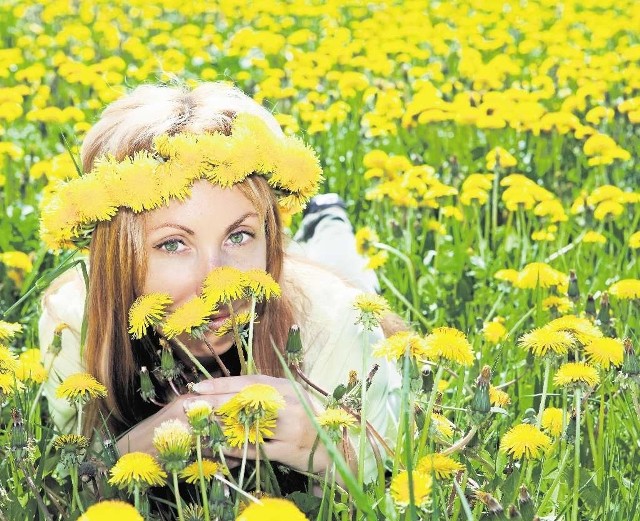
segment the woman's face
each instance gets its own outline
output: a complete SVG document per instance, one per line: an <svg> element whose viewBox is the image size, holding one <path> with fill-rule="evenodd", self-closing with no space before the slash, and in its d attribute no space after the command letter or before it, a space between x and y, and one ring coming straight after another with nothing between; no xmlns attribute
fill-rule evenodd
<svg viewBox="0 0 640 521"><path fill-rule="evenodd" d="M168 205L149 212L145 214L144 229L144 246L147 257L147 269L142 293L163 292L170 294L174 303L173 310L201 292L203 282L207 274L216 267L231 266L243 270L255 268L266 270L266 241L264 221L259 215L251 202L236 185L226 189L201 179L192 186L191 197L183 202L173 201ZM212 355L204 342L182 334L180 338L196 356L207 357ZM231 335L217 337L211 332L205 336L218 355L227 351L233 342ZM216 330L229 315L228 310L222 308L211 316L210 329ZM233 303L234 312L249 311L249 302L237 301Z"/></svg>

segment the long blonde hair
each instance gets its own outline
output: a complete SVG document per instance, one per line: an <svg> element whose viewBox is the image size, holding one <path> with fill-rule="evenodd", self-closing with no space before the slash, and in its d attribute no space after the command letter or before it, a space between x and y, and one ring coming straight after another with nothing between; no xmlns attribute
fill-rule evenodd
<svg viewBox="0 0 640 521"><path fill-rule="evenodd" d="M100 412L104 415L113 434L117 435L153 412L136 410L131 404L141 401L136 396L140 361L127 330L129 308L138 295L146 274L146 259L143 247L142 219L129 210L121 209L111 221L99 223L93 233L90 248L90 266L87 308L87 340L85 352L87 370L107 386L109 395L86 414L85 431L89 436L100 423ZM234 115L243 112L260 116L276 134L281 134L280 128L271 114L238 90L225 84L202 84L193 90L173 87L143 86L107 107L101 118L86 136L82 149L82 165L85 172L90 171L97 158L110 154L121 160L141 150L151 150L153 139L161 134L220 132L227 134L231 132ZM254 357L259 370L267 375L282 376L282 370L271 343L283 350L293 321L291 303L284 293L281 298L264 306L254 334ZM283 235L275 195L263 177L252 175L238 186L264 220L267 240L267 270L277 281L281 281L284 256Z"/></svg>

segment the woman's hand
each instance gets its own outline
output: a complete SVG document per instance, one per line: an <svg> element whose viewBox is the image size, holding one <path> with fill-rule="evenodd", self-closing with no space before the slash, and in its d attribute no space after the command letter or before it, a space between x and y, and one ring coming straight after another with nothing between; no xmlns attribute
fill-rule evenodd
<svg viewBox="0 0 640 521"><path fill-rule="evenodd" d="M273 436L264 442L263 449L269 461L276 461L302 471L308 470L309 457L316 439L316 432L303 407L291 382L287 379L258 375L210 379L202 381L193 387L197 394L186 394L178 397L159 411L138 424L122 436L117 443L120 454L136 451L158 455L152 443L154 431L162 422L171 419L179 419L187 423L184 407L194 400L206 400L216 409L249 385L259 383L273 386L285 399L285 407L279 411ZM314 453L312 472L320 472L326 469L331 462L326 448L320 442ZM225 455L234 458L241 458L243 453L242 449L225 449ZM320 411L320 406L311 399L303 389L299 388L313 410ZM249 445L247 453L249 458L255 459L256 453L255 446ZM353 455L349 454L348 460L354 461ZM347 451L352 452L350 446Z"/></svg>
<svg viewBox="0 0 640 521"><path fill-rule="evenodd" d="M197 399L205 399L217 408L249 385L258 383L273 386L285 399L285 407L278 411L278 416L273 436L264 442L263 447L265 454L270 461L276 461L302 471L308 471L309 457L316 439L316 432L303 407L291 382L286 379L260 375L211 379L200 382L194 386L194 391L198 393ZM325 447L320 442L314 453L312 472L324 471L331 461ZM244 449L225 449L225 455L241 459ZM303 389L299 389L313 410L318 411L321 407L311 399ZM255 445L248 445L248 458L255 459L256 455Z"/></svg>

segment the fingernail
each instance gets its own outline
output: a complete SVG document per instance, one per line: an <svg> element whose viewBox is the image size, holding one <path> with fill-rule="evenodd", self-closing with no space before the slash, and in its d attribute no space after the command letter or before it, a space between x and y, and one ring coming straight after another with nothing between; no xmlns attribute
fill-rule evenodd
<svg viewBox="0 0 640 521"><path fill-rule="evenodd" d="M201 394L204 390L202 384L200 383L196 383L192 385L191 386L191 391L197 394Z"/></svg>

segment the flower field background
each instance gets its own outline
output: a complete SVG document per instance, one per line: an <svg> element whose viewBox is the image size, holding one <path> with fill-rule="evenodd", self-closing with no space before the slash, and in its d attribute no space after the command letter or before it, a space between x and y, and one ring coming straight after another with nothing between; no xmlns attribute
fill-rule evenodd
<svg viewBox="0 0 640 521"><path fill-rule="evenodd" d="M44 3L5 1L0 6L0 312L0 520L74 519L99 499L118 498L134 505L134 492L114 486L111 462L93 458L88 448L61 443L49 420L41 388L47 369L40 362L37 326L40 293L59 272L59 266L82 258L78 252L53 255L38 237L40 206L62 181L75 176L79 143L104 106L141 82L231 81L273 111L286 132L297 134L317 150L323 164L326 190L340 193L357 228L358 246L380 278L383 295L413 329L377 347L378 354L396 359L404 381L397 443L381 455L389 470L370 485L352 476L340 485L328 478L320 501L297 502L309 519L534 519L638 519L640 451L638 328L640 324L640 173L640 3L630 0L393 2L389 1L189 2L51 2ZM126 507L115 503L96 515L126 517ZM276 519L272 513L245 510L244 519ZM188 519L203 519L203 511L194 506ZM344 462L337 461L335 473L345 472ZM236 517L233 504L223 516Z"/></svg>

